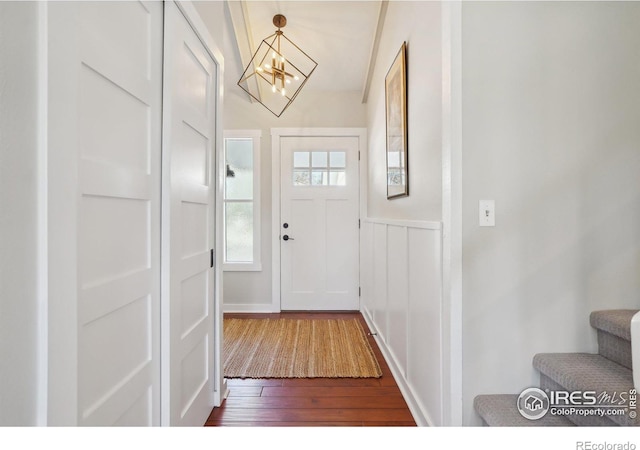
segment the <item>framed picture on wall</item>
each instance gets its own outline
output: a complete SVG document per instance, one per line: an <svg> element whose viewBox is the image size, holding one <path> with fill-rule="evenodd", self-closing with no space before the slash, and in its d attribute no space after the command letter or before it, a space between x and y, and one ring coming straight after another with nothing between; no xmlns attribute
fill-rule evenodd
<svg viewBox="0 0 640 450"><path fill-rule="evenodd" d="M406 42L403 43L386 76L385 81L386 134L387 199L391 199L408 196L408 175L407 100L406 51Z"/></svg>

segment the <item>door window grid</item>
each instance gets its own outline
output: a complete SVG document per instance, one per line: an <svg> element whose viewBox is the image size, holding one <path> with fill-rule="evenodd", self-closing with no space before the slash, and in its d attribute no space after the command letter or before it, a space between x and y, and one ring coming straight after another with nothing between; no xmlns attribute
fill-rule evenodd
<svg viewBox="0 0 640 450"><path fill-rule="evenodd" d="M342 151L295 151L293 154L293 186L346 186L346 152Z"/></svg>

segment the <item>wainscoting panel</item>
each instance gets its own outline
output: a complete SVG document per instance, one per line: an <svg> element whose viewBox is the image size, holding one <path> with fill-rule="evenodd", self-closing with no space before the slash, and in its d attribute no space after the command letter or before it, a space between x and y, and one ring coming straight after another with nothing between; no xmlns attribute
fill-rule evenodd
<svg viewBox="0 0 640 450"><path fill-rule="evenodd" d="M408 369L407 378L409 385L416 395L423 408L427 410L432 420L436 421L438 426L442 424L442 403L443 397L442 374L443 363L442 352L442 319L441 231L436 230L408 228L409 265L409 321L407 329L412 331L408 334L408 346L413 351Z"/></svg>
<svg viewBox="0 0 640 450"><path fill-rule="evenodd" d="M407 331L409 306L408 301L409 284L408 267L407 227L398 226L387 226L387 311L387 344L404 377L407 377Z"/></svg>
<svg viewBox="0 0 640 450"><path fill-rule="evenodd" d="M366 320L377 333L378 343L401 388L418 424L436 426L442 425L443 394L442 387L442 275L441 224L437 222L426 222L368 219L363 221L361 236L361 274L362 294L361 307Z"/></svg>
<svg viewBox="0 0 640 450"><path fill-rule="evenodd" d="M371 307L371 316L377 325L379 336L386 344L387 340L387 321L386 319L387 307L387 240L386 225L373 224L373 282L371 288L371 296L372 300Z"/></svg>

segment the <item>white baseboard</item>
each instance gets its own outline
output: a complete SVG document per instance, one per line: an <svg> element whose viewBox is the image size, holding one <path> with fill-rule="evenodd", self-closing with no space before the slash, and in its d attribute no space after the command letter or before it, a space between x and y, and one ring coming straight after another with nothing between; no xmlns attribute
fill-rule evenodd
<svg viewBox="0 0 640 450"><path fill-rule="evenodd" d="M418 426L434 426L432 422L422 410L412 390L395 361L392 354L378 333L376 336L376 342L382 353L406 402L415 421ZM361 312L371 331L377 334L377 329L367 309L363 308Z"/></svg>
<svg viewBox="0 0 640 450"><path fill-rule="evenodd" d="M272 303L266 304L251 304L229 303L223 303L223 312L226 313L277 313L281 311L274 311Z"/></svg>

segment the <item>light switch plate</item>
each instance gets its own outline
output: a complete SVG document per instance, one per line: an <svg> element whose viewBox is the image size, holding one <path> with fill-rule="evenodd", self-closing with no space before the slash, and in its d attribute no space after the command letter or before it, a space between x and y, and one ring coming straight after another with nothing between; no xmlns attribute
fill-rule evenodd
<svg viewBox="0 0 640 450"><path fill-rule="evenodd" d="M495 226L495 200L479 200L479 226L489 226L491 227Z"/></svg>

